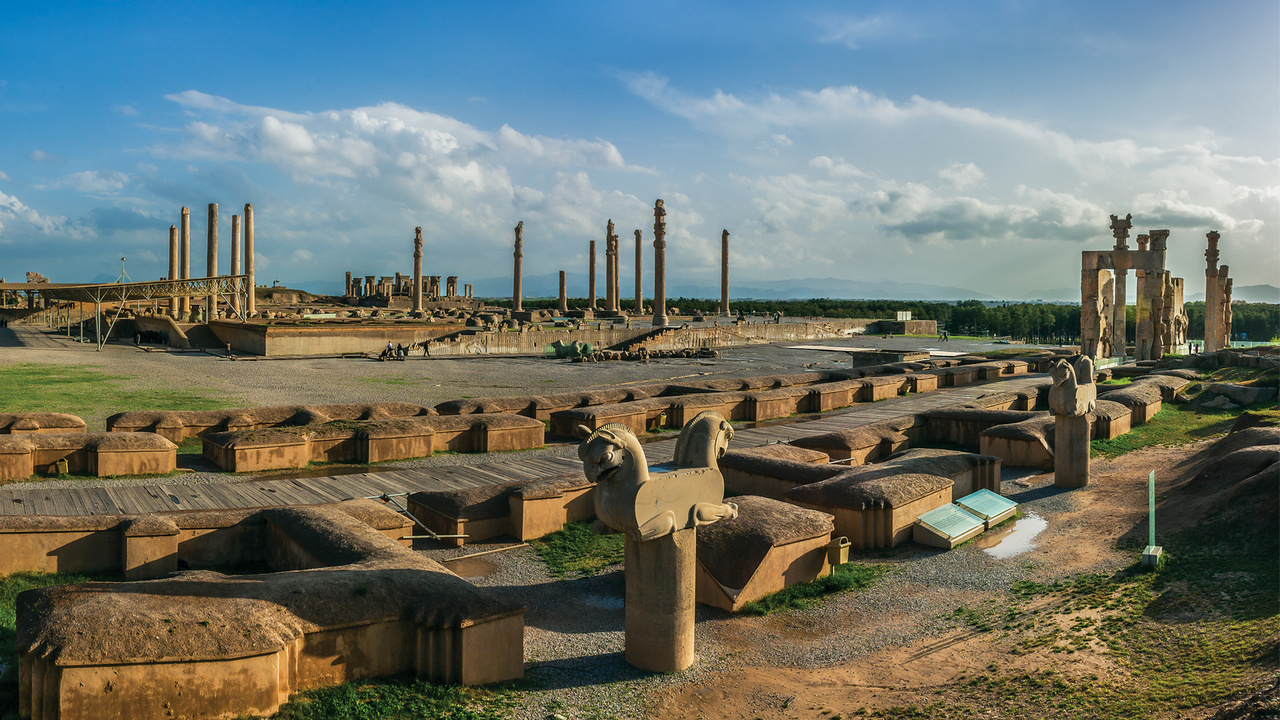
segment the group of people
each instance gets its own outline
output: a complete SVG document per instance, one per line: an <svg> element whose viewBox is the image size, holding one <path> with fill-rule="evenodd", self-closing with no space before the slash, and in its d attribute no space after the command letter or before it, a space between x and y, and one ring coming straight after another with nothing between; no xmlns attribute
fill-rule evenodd
<svg viewBox="0 0 1280 720"><path fill-rule="evenodd" d="M949 341L949 331L945 330L939 330L939 340L943 342Z"/></svg>

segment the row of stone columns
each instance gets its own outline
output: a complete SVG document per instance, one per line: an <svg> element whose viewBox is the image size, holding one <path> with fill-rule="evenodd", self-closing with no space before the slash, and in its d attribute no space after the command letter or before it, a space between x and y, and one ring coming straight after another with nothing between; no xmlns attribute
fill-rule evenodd
<svg viewBox="0 0 1280 720"><path fill-rule="evenodd" d="M232 309L251 315L256 311L255 284L255 243L253 209L251 204L245 204L243 216L233 214L231 224L230 275L238 275L244 273L247 277L246 284L248 289L243 308L238 297L233 295L231 302ZM181 210L180 226L172 225L169 230L169 279L190 280L190 209L184 206ZM219 205L211 202L208 206L207 246L207 268L206 277L218 277ZM169 306L171 314L181 317L190 317L191 301L189 296L170 299ZM217 303L216 293L206 296L207 320L216 317ZM243 228L243 245L241 238Z"/></svg>
<svg viewBox="0 0 1280 720"><path fill-rule="evenodd" d="M654 271L654 327L664 327L668 321L665 310L665 241L666 227L664 202L659 198L654 207L655 264ZM620 241L611 218L606 228L606 312L617 315L621 312L620 259ZM515 228L516 235L514 256L512 305L515 312L522 309L523 220ZM728 292L729 231L723 230L721 240L721 314L729 314ZM635 230L635 312L639 313L643 307L642 264L642 232ZM596 304L596 241L589 242L588 275L588 308L594 308ZM567 312L566 274L560 270L559 309Z"/></svg>

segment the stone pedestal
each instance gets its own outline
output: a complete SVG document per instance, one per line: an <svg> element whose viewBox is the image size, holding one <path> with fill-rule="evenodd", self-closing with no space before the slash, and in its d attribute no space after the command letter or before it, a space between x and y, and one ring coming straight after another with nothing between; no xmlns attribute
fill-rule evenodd
<svg viewBox="0 0 1280 720"><path fill-rule="evenodd" d="M696 528L686 528L648 542L637 542L628 532L625 542L626 601L625 606L625 661L638 668L658 672L676 672L688 668L694 661L694 624L696 585Z"/></svg>
<svg viewBox="0 0 1280 720"><path fill-rule="evenodd" d="M1089 475L1091 424L1088 415L1071 416L1055 415L1055 456L1054 461L1055 485L1066 488L1080 488L1088 485Z"/></svg>

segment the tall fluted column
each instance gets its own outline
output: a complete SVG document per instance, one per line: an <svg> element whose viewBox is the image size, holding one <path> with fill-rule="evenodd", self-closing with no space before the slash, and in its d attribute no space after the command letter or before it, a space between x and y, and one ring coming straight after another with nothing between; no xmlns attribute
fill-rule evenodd
<svg viewBox="0 0 1280 720"><path fill-rule="evenodd" d="M720 314L724 316L729 316L729 233L726 228L722 233L721 303Z"/></svg>
<svg viewBox="0 0 1280 720"><path fill-rule="evenodd" d="M1220 322L1219 313L1221 301L1221 284L1219 280L1220 271L1218 266L1219 258L1218 242L1221 235L1216 231L1212 231L1206 234L1208 245L1205 255L1207 265L1205 273L1206 277L1205 302L1204 339L1203 351L1207 353L1221 349L1219 341L1220 331Z"/></svg>
<svg viewBox="0 0 1280 720"><path fill-rule="evenodd" d="M184 206L181 210L180 241L180 272L179 279L188 280L190 276L190 209ZM189 319L191 308L191 296L183 296L180 300L179 313Z"/></svg>
<svg viewBox="0 0 1280 720"><path fill-rule="evenodd" d="M1113 308L1112 339L1112 355L1123 358L1126 353L1126 310L1127 294L1126 283L1127 271L1131 265L1127 243L1130 228L1132 227L1131 214L1127 214L1123 221L1113 214L1111 226L1116 243L1112 252L1115 274L1115 294Z"/></svg>
<svg viewBox="0 0 1280 720"><path fill-rule="evenodd" d="M617 258L617 249L613 245L613 220L609 220L608 226L604 232L604 308L609 314L618 313L617 297L613 292L613 260Z"/></svg>
<svg viewBox="0 0 1280 720"><path fill-rule="evenodd" d="M643 313L642 269L642 257L643 253L642 242L642 231L638 229L634 230L635 246L635 289L634 293L635 297L635 303L634 314L639 315Z"/></svg>
<svg viewBox="0 0 1280 720"><path fill-rule="evenodd" d="M515 237L514 252L513 289L512 306L513 312L522 312L522 269L523 247L523 221L519 221L518 225L514 229Z"/></svg>
<svg viewBox="0 0 1280 720"><path fill-rule="evenodd" d="M168 280L174 280L178 279L179 256L178 235L177 225L171 225L169 232L169 257ZM176 296L169 299L169 314L176 319L178 313L179 305L179 300Z"/></svg>
<svg viewBox="0 0 1280 720"><path fill-rule="evenodd" d="M241 258L240 254L241 232L241 219L239 215L233 215L232 218L230 247L231 246L229 275L241 275ZM235 311L240 311L240 302L238 293L233 293L231 297L231 306Z"/></svg>
<svg viewBox="0 0 1280 720"><path fill-rule="evenodd" d="M589 280L588 309L595 310L596 298L596 241L592 240L589 244Z"/></svg>
<svg viewBox="0 0 1280 720"><path fill-rule="evenodd" d="M207 245L207 270L206 277L213 278L217 276L218 257L218 203L209 203L208 208ZM216 294L210 293L207 297L206 322L216 319L217 299Z"/></svg>
<svg viewBox="0 0 1280 720"><path fill-rule="evenodd" d="M422 268L423 252L422 227L416 227L415 230L413 260L414 258L413 270L412 311L420 314L423 310Z"/></svg>
<svg viewBox="0 0 1280 720"><path fill-rule="evenodd" d="M245 312L246 317L252 317L256 310L255 250L254 210L251 204L246 203L243 212L244 233L243 248L243 259L246 289Z"/></svg>
<svg viewBox="0 0 1280 720"><path fill-rule="evenodd" d="M566 271L559 271L559 310L563 313L568 310L567 302Z"/></svg>
<svg viewBox="0 0 1280 720"><path fill-rule="evenodd" d="M653 307L654 311L653 322L653 327L665 327L668 323L665 305L665 250L666 246L665 237L666 228L665 217L666 213L662 199L658 199L655 204L654 211L654 233L655 237L654 244L654 298Z"/></svg>

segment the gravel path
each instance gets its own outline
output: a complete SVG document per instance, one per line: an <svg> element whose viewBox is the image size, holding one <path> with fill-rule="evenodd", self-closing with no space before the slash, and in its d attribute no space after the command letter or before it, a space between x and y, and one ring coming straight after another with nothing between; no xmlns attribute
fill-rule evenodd
<svg viewBox="0 0 1280 720"><path fill-rule="evenodd" d="M664 674L644 673L624 663L623 571L618 565L597 576L555 580L531 547L517 547L448 565L473 582L526 604L526 676L535 688L519 692L522 709L514 716L520 720L540 720L556 712L567 718L611 717L644 719L654 693L713 680L718 674L740 667L817 668L855 661L874 652L939 637L961 626L954 614L958 607L981 607L1004 598L1013 580L1028 578L1043 581L1057 577L1057 571L1041 552L997 559L974 543L946 552L909 543L892 550L853 553L855 562L887 564L892 570L869 590L833 595L817 607L762 617L734 616L714 608L697 606L697 663L685 672ZM1002 491L1052 526L1060 515L1077 510L1075 496L1052 486L1052 475L1006 471ZM510 541L422 551L440 561L514 545ZM1106 559L1094 571L1117 571L1130 561L1118 556Z"/></svg>

